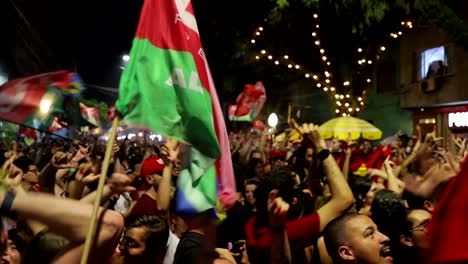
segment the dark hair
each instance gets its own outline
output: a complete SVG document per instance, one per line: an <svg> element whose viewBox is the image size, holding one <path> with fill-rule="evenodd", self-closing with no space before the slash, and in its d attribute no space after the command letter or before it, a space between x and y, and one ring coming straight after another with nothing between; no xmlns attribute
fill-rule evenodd
<svg viewBox="0 0 468 264"><path fill-rule="evenodd" d="M360 216L364 215L357 213L347 213L340 216L329 222L325 228L323 232L324 241L326 249L328 253L334 262L341 262L341 258L338 252L339 247L346 244L348 238L346 234L347 229L346 226L348 221L354 218Z"/></svg>
<svg viewBox="0 0 468 264"><path fill-rule="evenodd" d="M376 192L375 198L372 203L371 208L371 217L381 232L389 237L392 244L399 243L399 238L402 233L403 229L406 219L407 214L403 199L399 195L394 192L390 190L383 189Z"/></svg>
<svg viewBox="0 0 468 264"><path fill-rule="evenodd" d="M252 184L257 186L258 188L258 186L261 182L261 180L259 178L255 177L254 178L248 179L245 183L245 185L252 185Z"/></svg>
<svg viewBox="0 0 468 264"><path fill-rule="evenodd" d="M14 165L16 166L24 172L22 173L27 173L29 170L29 166L31 165L35 165L34 161L31 159L27 157L23 156L14 161Z"/></svg>
<svg viewBox="0 0 468 264"><path fill-rule="evenodd" d="M354 197L356 201L356 210L360 210L364 204L364 198L366 195L370 190L373 183L374 182L370 179L366 177L359 176L353 175L353 179L351 180L350 187L352 191Z"/></svg>
<svg viewBox="0 0 468 264"><path fill-rule="evenodd" d="M232 163L233 167L233 170L235 178L235 181L238 193L239 192L243 192L244 190L244 182L246 178L246 176L243 168L238 163L234 162Z"/></svg>
<svg viewBox="0 0 468 264"><path fill-rule="evenodd" d="M32 233L30 230L26 230L26 228L16 227L18 228L10 229L8 232L8 239L12 241L15 245L20 254L24 254L25 251L29 243L33 237Z"/></svg>
<svg viewBox="0 0 468 264"><path fill-rule="evenodd" d="M168 236L169 236L169 228L167 222L161 217L157 215L139 215L134 217L128 218L126 220L125 228L144 228L147 230L145 244L146 242L146 249L144 255L148 257L149 255L159 258L165 255Z"/></svg>
<svg viewBox="0 0 468 264"><path fill-rule="evenodd" d="M248 179L258 176L255 174L255 170L256 166L260 165L263 166L263 164L264 164L262 160L257 158L251 158L248 162L246 178Z"/></svg>
<svg viewBox="0 0 468 264"><path fill-rule="evenodd" d="M263 227L268 226L268 218L267 205L269 194L273 189L278 189L278 197L282 197L284 201L291 204L292 200L296 195L296 191L294 187L295 183L294 179L291 177L291 173L289 169L285 168L279 168L271 171L261 179L260 183L254 193L254 198L255 196L258 211L256 220L255 225L258 227Z"/></svg>
<svg viewBox="0 0 468 264"><path fill-rule="evenodd" d="M424 207L424 203L426 199L417 195L412 193L405 190L402 194L402 199L406 200L407 204L408 202L408 207L412 209L423 209Z"/></svg>
<svg viewBox="0 0 468 264"><path fill-rule="evenodd" d="M259 150L259 149L255 149L251 151L249 155L249 159L251 159L254 153L260 153L262 156L263 158L263 154L262 151Z"/></svg>

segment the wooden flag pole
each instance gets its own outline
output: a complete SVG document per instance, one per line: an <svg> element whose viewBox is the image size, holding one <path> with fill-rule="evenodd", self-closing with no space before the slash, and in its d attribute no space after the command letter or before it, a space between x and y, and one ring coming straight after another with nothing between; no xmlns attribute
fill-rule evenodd
<svg viewBox="0 0 468 264"><path fill-rule="evenodd" d="M94 238L96 231L97 226L98 214L102 197L102 193L105 183L110 160L112 153L113 146L116 138L117 129L120 119L118 115L116 115L113 120L113 122L106 149L104 160L102 164L101 172L96 192L97 192L96 198L94 202L94 205L86 239L83 253L80 264L87 264L90 251Z"/></svg>

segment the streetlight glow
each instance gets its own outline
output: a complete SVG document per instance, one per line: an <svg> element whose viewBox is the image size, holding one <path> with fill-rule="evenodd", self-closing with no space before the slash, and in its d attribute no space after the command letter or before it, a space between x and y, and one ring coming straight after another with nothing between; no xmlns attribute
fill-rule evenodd
<svg viewBox="0 0 468 264"><path fill-rule="evenodd" d="M268 122L267 120L269 126L273 128L278 124L278 117L275 113L271 113L268 118Z"/></svg>

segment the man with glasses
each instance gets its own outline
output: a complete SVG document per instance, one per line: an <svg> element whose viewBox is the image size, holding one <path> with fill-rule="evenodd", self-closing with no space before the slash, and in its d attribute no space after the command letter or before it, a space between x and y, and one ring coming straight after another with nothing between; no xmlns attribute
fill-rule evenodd
<svg viewBox="0 0 468 264"><path fill-rule="evenodd" d="M405 232L400 236L401 248L400 256L402 259L403 263L425 263L420 261L427 258L427 251L430 250L431 244L430 238L428 234L428 228L431 217L431 214L427 211L423 209L414 209L408 211L407 217L406 228Z"/></svg>

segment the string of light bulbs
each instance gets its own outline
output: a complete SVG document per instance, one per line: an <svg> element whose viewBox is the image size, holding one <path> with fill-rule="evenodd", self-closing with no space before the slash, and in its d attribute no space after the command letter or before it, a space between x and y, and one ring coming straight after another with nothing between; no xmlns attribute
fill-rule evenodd
<svg viewBox="0 0 468 264"><path fill-rule="evenodd" d="M318 32L320 26L318 22L319 18L318 14L313 14L314 21L317 21L315 28L311 34L315 39L314 43L319 49L324 70L323 74L313 73L300 65L295 63L287 54L279 56L278 55L274 55L263 48L255 57L256 61L265 58L277 65L284 64L288 68L302 71L305 78L313 78L316 82L317 88L322 88L326 93L327 91L334 102L335 114L343 116L347 116L361 112L364 109L367 95L366 89L363 89L362 95L355 97L348 93L344 94L337 93L336 85L333 85L332 75L330 67L331 63L326 55L325 49L321 45ZM377 53L373 56L362 56L357 62L358 66L363 67L371 65L380 59L380 54L386 50L385 46L380 46ZM402 21L400 30L395 33L391 31L390 36L392 39L396 39L403 34L404 27L405 28L413 29L413 25L411 21ZM257 41L257 38L261 36L264 31L264 27L260 26L256 28L256 29L250 42L254 45ZM348 79L343 82L343 90L350 90L351 83ZM358 55L366 53L362 48L358 48L357 51ZM372 81L371 76L367 76L366 81L370 86Z"/></svg>

